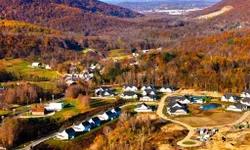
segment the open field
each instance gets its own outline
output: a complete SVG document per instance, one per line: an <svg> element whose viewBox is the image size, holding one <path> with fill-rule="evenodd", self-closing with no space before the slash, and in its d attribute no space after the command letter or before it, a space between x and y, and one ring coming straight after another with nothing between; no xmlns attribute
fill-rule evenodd
<svg viewBox="0 0 250 150"><path fill-rule="evenodd" d="M34 75L40 77L44 77L50 79L57 78L58 76L56 72L57 71L45 70L47 69L34 68L30 68L31 64L30 62L21 59L17 59L7 60L3 59L1 60L0 61L0 69L6 69L6 71L12 72L16 72L26 75L24 74L30 75Z"/></svg>
<svg viewBox="0 0 250 150"><path fill-rule="evenodd" d="M242 116L242 114L241 113L227 112L220 112L216 113L212 113L211 115L207 115L202 117L190 116L185 117L175 118L175 120L180 121L184 123L188 124L194 127L212 126L216 126L226 124L232 123L233 122Z"/></svg>
<svg viewBox="0 0 250 150"><path fill-rule="evenodd" d="M113 50L109 51L108 56L114 59L118 59L131 58L132 56L132 55L128 53L123 50L119 49L115 50Z"/></svg>

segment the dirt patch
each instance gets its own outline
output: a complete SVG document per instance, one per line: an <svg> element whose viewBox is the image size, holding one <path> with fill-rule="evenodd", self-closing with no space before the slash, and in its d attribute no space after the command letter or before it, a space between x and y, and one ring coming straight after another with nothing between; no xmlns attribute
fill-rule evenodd
<svg viewBox="0 0 250 150"><path fill-rule="evenodd" d="M224 13L229 11L234 8L231 6L225 6L227 7L223 7L221 10L205 15L201 16L195 19L206 19L213 18L220 15L224 14Z"/></svg>
<svg viewBox="0 0 250 150"><path fill-rule="evenodd" d="M233 122L242 116L243 115L239 113L227 112L221 112L219 113L215 113L211 115L202 117L193 117L195 116L189 117L176 118L174 119L185 123L190 125L194 127L212 126L216 126L225 124L229 124Z"/></svg>

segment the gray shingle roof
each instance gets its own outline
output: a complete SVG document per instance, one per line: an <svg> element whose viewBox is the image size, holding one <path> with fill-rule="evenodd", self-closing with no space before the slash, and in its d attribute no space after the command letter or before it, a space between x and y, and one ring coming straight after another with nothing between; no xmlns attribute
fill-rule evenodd
<svg viewBox="0 0 250 150"><path fill-rule="evenodd" d="M132 91L127 91L123 92L123 95L126 96L132 96L136 95L136 93Z"/></svg>
<svg viewBox="0 0 250 150"><path fill-rule="evenodd" d="M234 106L239 109L242 109L248 107L246 105L239 103L235 103Z"/></svg>
<svg viewBox="0 0 250 150"><path fill-rule="evenodd" d="M74 134L75 132L76 131L72 128L69 128L65 129L65 132L68 134Z"/></svg>
<svg viewBox="0 0 250 150"><path fill-rule="evenodd" d="M245 98L241 101L243 102L250 103L250 98Z"/></svg>
<svg viewBox="0 0 250 150"><path fill-rule="evenodd" d="M237 100L239 100L241 98L234 94L225 94L224 97L228 99L230 99L230 97L232 97Z"/></svg>

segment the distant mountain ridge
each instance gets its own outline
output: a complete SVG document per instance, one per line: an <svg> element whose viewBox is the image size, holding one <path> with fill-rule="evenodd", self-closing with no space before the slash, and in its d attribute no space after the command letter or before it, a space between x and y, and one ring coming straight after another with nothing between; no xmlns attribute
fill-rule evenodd
<svg viewBox="0 0 250 150"><path fill-rule="evenodd" d="M82 33L88 36L92 30L94 35L99 30L101 30L115 26L119 26L123 25L126 26L132 24L128 21L121 18L132 18L139 17L143 16L143 15L128 9L122 8L118 6L110 5L100 1L96 0L0 0L0 18L2 19L22 21L29 23L62 31Z"/></svg>
<svg viewBox="0 0 250 150"><path fill-rule="evenodd" d="M125 8L122 8L118 6L107 4L103 2L96 0L0 0L1 1L0 5L5 11L7 8L8 7L12 7L12 9L14 5L16 7L20 6L37 5L53 5L53 4L69 6L69 7L76 8L80 9L81 11L85 11L93 13L99 13L105 15L118 17L125 18L132 18L140 16L142 16L141 14L137 13Z"/></svg>

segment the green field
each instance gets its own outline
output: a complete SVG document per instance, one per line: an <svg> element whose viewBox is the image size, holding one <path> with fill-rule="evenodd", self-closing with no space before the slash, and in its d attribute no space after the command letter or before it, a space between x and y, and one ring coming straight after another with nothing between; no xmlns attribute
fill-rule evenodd
<svg viewBox="0 0 250 150"><path fill-rule="evenodd" d="M127 53L123 50L119 49L115 49L117 50L110 50L108 54L108 57L112 57L114 59L119 59L130 58L133 56L131 54Z"/></svg>
<svg viewBox="0 0 250 150"><path fill-rule="evenodd" d="M66 107L62 110L58 112L56 112L56 114L51 117L54 119L61 119L65 120L72 117L90 110L97 107L105 105L111 103L115 102L117 100L99 100L93 99L92 101L91 99L90 107L86 108L84 108L80 102L81 101L75 100L63 100L62 102Z"/></svg>
<svg viewBox="0 0 250 150"><path fill-rule="evenodd" d="M12 72L16 72L26 75L24 74L30 75L34 75L40 77L45 77L49 79L57 78L58 76L56 72L57 71L53 71L39 68L32 68L30 67L32 63L21 59L16 59L8 60L2 59L1 61L0 59L0 64L2 68L6 69L6 71Z"/></svg>

